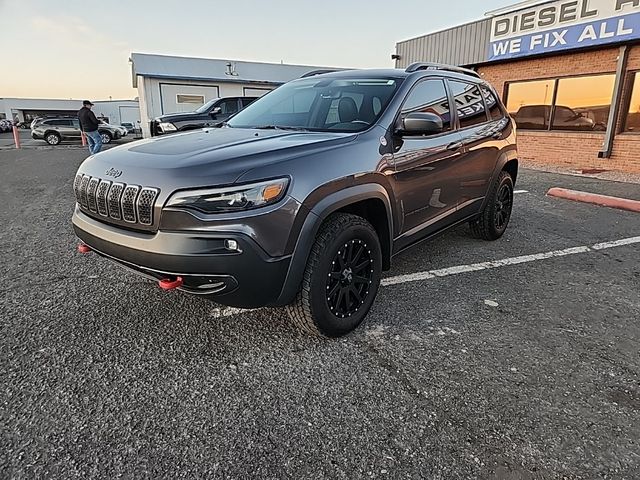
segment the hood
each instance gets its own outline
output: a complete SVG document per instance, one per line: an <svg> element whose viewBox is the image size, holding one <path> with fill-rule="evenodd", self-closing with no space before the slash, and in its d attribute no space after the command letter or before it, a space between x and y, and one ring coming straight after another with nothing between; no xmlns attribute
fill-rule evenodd
<svg viewBox="0 0 640 480"><path fill-rule="evenodd" d="M228 128L209 128L134 142L111 149L90 157L80 166L79 172L104 179L131 184L156 187L166 192L182 188L204 187L234 183L241 175L254 168L317 152L322 149L331 148L350 142L357 136L351 133L320 133Z"/></svg>
<svg viewBox="0 0 640 480"><path fill-rule="evenodd" d="M194 111L192 112L186 112L167 114L156 117L155 120L159 122L178 122L186 120L191 120L200 118L205 119L212 119L208 113L198 113Z"/></svg>

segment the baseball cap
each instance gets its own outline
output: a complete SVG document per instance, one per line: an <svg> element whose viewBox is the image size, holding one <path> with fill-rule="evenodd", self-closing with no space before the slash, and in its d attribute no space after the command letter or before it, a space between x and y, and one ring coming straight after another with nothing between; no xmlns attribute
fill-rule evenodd
<svg viewBox="0 0 640 480"><path fill-rule="evenodd" d="M93 106L94 105L91 101L87 100L84 100L83 102L83 106L85 105L89 105Z"/></svg>

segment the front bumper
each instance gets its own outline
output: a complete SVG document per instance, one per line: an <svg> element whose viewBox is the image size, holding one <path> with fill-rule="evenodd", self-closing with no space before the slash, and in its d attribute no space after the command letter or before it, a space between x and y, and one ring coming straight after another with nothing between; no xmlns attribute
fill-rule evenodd
<svg viewBox="0 0 640 480"><path fill-rule="evenodd" d="M76 235L95 252L150 279L159 280L164 278L181 276L184 282L181 290L195 294L204 295L221 304L243 308L254 308L276 305L284 284L290 261L290 256L272 258L249 236L239 233L201 232L172 232L160 231L150 234L130 231L110 226L89 217L76 208L73 218L73 224ZM230 251L225 248L225 240L235 240L239 246L239 251Z"/></svg>

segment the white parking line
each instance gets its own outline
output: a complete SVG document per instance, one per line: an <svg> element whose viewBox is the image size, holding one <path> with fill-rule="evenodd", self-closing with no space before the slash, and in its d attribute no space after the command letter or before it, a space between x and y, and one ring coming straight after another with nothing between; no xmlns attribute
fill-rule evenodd
<svg viewBox="0 0 640 480"><path fill-rule="evenodd" d="M529 191L525 190L516 190L515 189L514 194L518 194L529 193Z"/></svg>
<svg viewBox="0 0 640 480"><path fill-rule="evenodd" d="M553 258L598 251L636 244L640 244L640 236L600 243L589 246L580 246L559 250L508 258L500 260L455 266L441 269L426 271L386 278L381 281L381 286L390 286L412 282L415 282L465 273L515 265ZM229 307L215 307L211 313L211 317L216 318L228 317L247 312L252 310Z"/></svg>
<svg viewBox="0 0 640 480"><path fill-rule="evenodd" d="M583 253L594 252L612 248L640 243L640 236L609 242L601 243L589 246L579 246L566 249L508 258L500 260L457 266L436 270L426 271L386 278L380 283L384 286L389 286L412 282L422 281L435 278L459 274L496 268L506 266L532 262L546 259Z"/></svg>

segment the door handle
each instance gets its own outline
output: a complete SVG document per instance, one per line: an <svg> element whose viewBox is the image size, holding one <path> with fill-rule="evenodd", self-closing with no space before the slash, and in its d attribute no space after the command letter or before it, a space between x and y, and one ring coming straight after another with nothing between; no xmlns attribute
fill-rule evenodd
<svg viewBox="0 0 640 480"><path fill-rule="evenodd" d="M461 142L452 142L454 143L450 143L446 148L447 150L452 151L456 151L462 148L463 147L463 143Z"/></svg>

